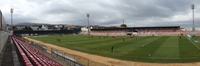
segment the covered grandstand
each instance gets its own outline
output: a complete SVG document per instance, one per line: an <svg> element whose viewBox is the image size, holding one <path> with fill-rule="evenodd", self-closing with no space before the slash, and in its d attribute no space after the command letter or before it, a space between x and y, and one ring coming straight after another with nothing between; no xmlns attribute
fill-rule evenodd
<svg viewBox="0 0 200 66"><path fill-rule="evenodd" d="M155 35L153 36L160 35L178 35L183 33L184 32L180 29L183 29L179 26L159 26L155 27L128 27L124 28L120 27L103 27L91 29L91 35L97 35L112 36L117 36L132 35L144 36L151 35Z"/></svg>

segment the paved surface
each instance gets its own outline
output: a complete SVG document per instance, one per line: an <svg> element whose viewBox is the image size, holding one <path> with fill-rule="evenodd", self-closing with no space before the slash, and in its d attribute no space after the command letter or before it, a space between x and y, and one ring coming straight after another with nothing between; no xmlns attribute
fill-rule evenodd
<svg viewBox="0 0 200 66"><path fill-rule="evenodd" d="M0 31L0 54L2 50L3 49L6 42L7 42L8 34L7 32Z"/></svg>
<svg viewBox="0 0 200 66"><path fill-rule="evenodd" d="M2 31L0 31L0 65L1 65L3 60L1 59L5 58L2 56L5 55L3 51L9 51L9 49L5 48L5 45L7 41L8 34L6 32Z"/></svg>
<svg viewBox="0 0 200 66"><path fill-rule="evenodd" d="M15 45L8 42L7 42L4 47L2 51L2 56L1 54L2 59L1 57L0 61L1 59L0 66L22 66L19 59L16 49Z"/></svg>
<svg viewBox="0 0 200 66"><path fill-rule="evenodd" d="M22 66L19 64L21 64L19 60L19 56L18 56L16 48L14 44L11 44L9 40L8 39L8 35L10 35L6 32L2 31L0 31L0 66Z"/></svg>
<svg viewBox="0 0 200 66"><path fill-rule="evenodd" d="M11 44L6 44L3 50L3 54L2 59L1 66L14 66L13 62L13 58L12 54L13 56L12 52L12 48Z"/></svg>

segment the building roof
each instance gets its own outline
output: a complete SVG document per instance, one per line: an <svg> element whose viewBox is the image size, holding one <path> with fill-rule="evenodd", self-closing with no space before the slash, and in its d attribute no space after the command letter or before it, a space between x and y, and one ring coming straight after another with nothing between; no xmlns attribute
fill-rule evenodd
<svg viewBox="0 0 200 66"><path fill-rule="evenodd" d="M102 27L91 29L92 30L119 30L132 29L167 29L165 28L170 29L168 28L173 29L171 28L176 29L180 29L180 26L155 26L151 27L129 27L125 28L117 27Z"/></svg>

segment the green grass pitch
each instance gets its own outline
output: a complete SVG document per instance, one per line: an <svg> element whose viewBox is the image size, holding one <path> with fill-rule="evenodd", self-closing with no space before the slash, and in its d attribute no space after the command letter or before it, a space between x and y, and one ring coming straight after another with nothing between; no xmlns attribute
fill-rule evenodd
<svg viewBox="0 0 200 66"><path fill-rule="evenodd" d="M147 62L160 63L176 63L195 62L200 61L200 43L196 41L200 40L200 37L195 37L190 40L187 38L183 36L182 37L176 36L155 36L135 37L113 37L93 36L73 35L50 35L48 36L43 36L31 37L31 38L57 45L63 47L84 52L98 55L115 58L118 59L133 61Z"/></svg>

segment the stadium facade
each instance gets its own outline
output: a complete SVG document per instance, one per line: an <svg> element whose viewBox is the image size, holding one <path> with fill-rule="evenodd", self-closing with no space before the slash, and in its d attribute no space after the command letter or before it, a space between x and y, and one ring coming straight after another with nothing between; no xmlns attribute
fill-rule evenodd
<svg viewBox="0 0 200 66"><path fill-rule="evenodd" d="M6 43L8 38L8 34L6 26L6 23L3 15L0 9L0 38L1 36L0 41L0 55L1 53L3 48Z"/></svg>
<svg viewBox="0 0 200 66"><path fill-rule="evenodd" d="M128 35L137 36L176 36L181 34L185 34L185 33L180 26L157 26L155 27L100 27L91 29L91 35L106 36L124 36Z"/></svg>
<svg viewBox="0 0 200 66"><path fill-rule="evenodd" d="M6 28L6 23L3 15L0 9L0 30L3 31L4 30L5 32Z"/></svg>

